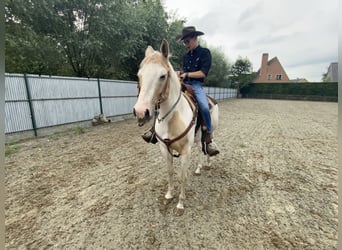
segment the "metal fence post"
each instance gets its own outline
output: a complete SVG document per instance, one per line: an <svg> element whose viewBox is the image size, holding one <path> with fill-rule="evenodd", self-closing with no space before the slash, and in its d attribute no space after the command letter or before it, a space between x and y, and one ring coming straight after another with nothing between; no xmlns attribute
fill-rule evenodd
<svg viewBox="0 0 342 250"><path fill-rule="evenodd" d="M37 136L37 130L36 121L35 117L34 112L32 101L32 98L28 81L26 73L25 72L24 77L25 84L27 95L29 106L31 118L33 128L34 132L34 135Z"/></svg>
<svg viewBox="0 0 342 250"><path fill-rule="evenodd" d="M100 107L100 114L103 114L103 110L102 99L101 91L100 80L101 79L97 78L98 88L99 97Z"/></svg>

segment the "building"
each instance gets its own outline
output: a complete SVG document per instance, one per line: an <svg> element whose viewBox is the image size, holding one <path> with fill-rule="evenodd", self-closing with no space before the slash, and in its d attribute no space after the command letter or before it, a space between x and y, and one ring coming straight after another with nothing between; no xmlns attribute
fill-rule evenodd
<svg viewBox="0 0 342 250"><path fill-rule="evenodd" d="M270 60L268 60L268 53L264 53L262 56L261 66L259 70L257 72L257 76L254 80L253 83L267 83L267 82L271 83L275 83L280 82L278 83L290 82L290 80L287 75L284 69L279 61L277 57L275 57Z"/></svg>
<svg viewBox="0 0 342 250"><path fill-rule="evenodd" d="M338 82L338 63L336 62L332 62L334 63L330 63L329 68L328 66L327 79L329 79L329 81L334 82Z"/></svg>

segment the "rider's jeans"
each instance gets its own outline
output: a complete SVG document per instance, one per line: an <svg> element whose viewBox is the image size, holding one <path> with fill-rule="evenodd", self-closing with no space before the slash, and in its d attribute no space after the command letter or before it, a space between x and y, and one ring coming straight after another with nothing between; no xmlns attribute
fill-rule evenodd
<svg viewBox="0 0 342 250"><path fill-rule="evenodd" d="M210 114L209 106L207 97L202 85L203 85L203 83L199 81L197 81L191 80L184 83L191 85L194 89L194 95L199 107L199 110L204 120L207 127L207 131L209 134L212 130Z"/></svg>

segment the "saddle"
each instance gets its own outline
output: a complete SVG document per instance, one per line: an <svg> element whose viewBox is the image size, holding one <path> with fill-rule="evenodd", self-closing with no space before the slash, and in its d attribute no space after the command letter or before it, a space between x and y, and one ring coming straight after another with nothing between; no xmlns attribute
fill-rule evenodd
<svg viewBox="0 0 342 250"><path fill-rule="evenodd" d="M197 104L196 100L194 96L194 89L191 85L181 82L181 88L190 104L193 110L196 108ZM200 127L205 127L206 125L199 111L197 117L196 132L199 128ZM217 103L217 101L215 99L208 95L206 95L208 100L209 105L209 109L212 110L212 109Z"/></svg>
<svg viewBox="0 0 342 250"><path fill-rule="evenodd" d="M164 142L167 146L169 146L175 141L183 137L194 124L195 120L197 120L195 127L195 134L198 132L199 128L202 128L202 132L206 131L205 130L206 125L202 117L198 111L198 108L196 100L194 96L194 89L191 85L185 84L181 81L181 89L183 93L183 95L187 100L190 106L194 113L193 119L192 121L186 130L179 136L171 140L160 138L159 139ZM154 128L154 124L150 129L143 134L142 137L147 143L151 143L153 144L157 143L157 139L158 135L156 134ZM207 96L210 110L211 110L213 106L217 104L217 101L213 98L208 95ZM206 133L202 133L202 145L204 145L205 137Z"/></svg>
<svg viewBox="0 0 342 250"><path fill-rule="evenodd" d="M194 89L191 85L187 84L181 83L181 88L184 93L189 97L190 97L193 102L196 103L197 103L195 98L194 95ZM217 104L217 101L215 99L208 95L206 95L208 99L209 107L210 111L213 107L213 106Z"/></svg>

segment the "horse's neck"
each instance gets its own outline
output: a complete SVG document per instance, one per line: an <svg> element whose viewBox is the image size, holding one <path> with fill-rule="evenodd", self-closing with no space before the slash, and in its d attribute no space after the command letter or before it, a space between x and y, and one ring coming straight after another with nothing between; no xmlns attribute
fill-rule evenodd
<svg viewBox="0 0 342 250"><path fill-rule="evenodd" d="M167 98L164 103L166 108L175 103L179 97L181 89L181 86L176 74L173 71L170 76L170 80L169 93Z"/></svg>
<svg viewBox="0 0 342 250"><path fill-rule="evenodd" d="M169 117L168 113L172 110L172 111L177 110L179 106L177 102L181 96L181 86L176 74L173 72L174 74L171 73L170 80L169 92L168 96L165 101L160 104L159 117L164 117L165 115L168 117Z"/></svg>

